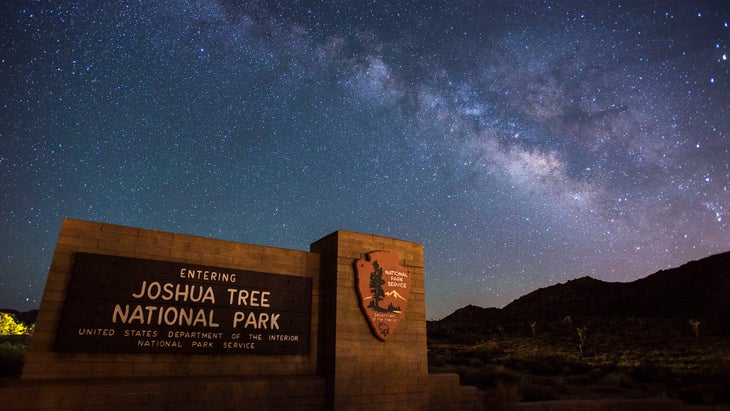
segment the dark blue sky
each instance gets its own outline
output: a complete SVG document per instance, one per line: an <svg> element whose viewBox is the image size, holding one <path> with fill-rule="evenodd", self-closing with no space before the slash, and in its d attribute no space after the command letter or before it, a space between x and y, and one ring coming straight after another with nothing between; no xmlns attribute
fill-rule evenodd
<svg viewBox="0 0 730 411"><path fill-rule="evenodd" d="M464 305L501 306L532 290L586 275L608 281L629 281L681 263L730 249L730 2L567 1L363 2L358 7L332 2L222 2L201 0L161 2L11 1L1 10L0 68L0 306L24 310L38 307L62 218L69 217L306 251L310 243L338 229L390 236L425 244L427 317L439 318Z"/></svg>

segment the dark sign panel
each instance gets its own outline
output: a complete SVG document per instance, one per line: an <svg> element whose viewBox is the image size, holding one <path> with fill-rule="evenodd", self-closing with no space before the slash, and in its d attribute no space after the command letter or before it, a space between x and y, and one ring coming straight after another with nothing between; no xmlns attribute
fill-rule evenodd
<svg viewBox="0 0 730 411"><path fill-rule="evenodd" d="M65 352L224 354L309 354L310 346L312 279L308 278L188 264L84 253L77 253L69 288L57 334L55 350Z"/></svg>

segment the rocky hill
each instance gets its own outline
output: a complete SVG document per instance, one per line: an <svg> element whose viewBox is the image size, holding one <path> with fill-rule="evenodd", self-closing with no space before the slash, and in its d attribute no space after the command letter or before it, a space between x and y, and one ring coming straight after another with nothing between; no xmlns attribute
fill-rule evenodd
<svg viewBox="0 0 730 411"><path fill-rule="evenodd" d="M647 277L629 283L609 282L585 277L539 289L515 300L502 309L470 306L461 308L439 322L445 324L458 324L478 328L493 327L512 322L539 321L558 321L567 316L590 316L668 318L696 319L720 326L726 333L730 331L730 251L685 264L676 268L660 271Z"/></svg>

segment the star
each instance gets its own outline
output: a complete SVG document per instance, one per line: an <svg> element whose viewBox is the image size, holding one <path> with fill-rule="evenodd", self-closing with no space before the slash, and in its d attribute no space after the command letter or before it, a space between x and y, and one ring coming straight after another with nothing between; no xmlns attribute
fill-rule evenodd
<svg viewBox="0 0 730 411"><path fill-rule="evenodd" d="M67 2L10 4L1 13L3 55L0 59L0 138L0 244L5 245L0 263L0 302L18 310L38 308L61 220L68 217L307 251L309 244L337 229L386 235L425 245L427 317L440 318L467 304L499 307L534 289L588 275L607 281L626 281L726 250L730 241L726 204L730 204L730 114L726 103L730 88L727 60L728 10L718 3L690 9L679 5L642 3L615 5L568 1L548 5L499 1L450 4L376 2L364 5L322 1L298 8L262 2L227 3L205 0L192 7L183 2L124 3L110 8Z"/></svg>

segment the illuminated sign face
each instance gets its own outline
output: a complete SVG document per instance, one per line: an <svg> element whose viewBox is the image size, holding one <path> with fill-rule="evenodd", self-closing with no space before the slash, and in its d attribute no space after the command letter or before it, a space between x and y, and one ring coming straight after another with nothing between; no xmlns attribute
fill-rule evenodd
<svg viewBox="0 0 730 411"><path fill-rule="evenodd" d="M68 292L56 338L55 349L62 352L228 354L310 354L312 279L308 278L180 263L82 253L77 253Z"/></svg>
<svg viewBox="0 0 730 411"><path fill-rule="evenodd" d="M367 254L367 260L359 259L355 261L355 266L357 289L361 308L375 336L384 341L394 332L400 320L404 317L410 292L411 282L410 270L401 266L397 254L385 251L374 251Z"/></svg>

